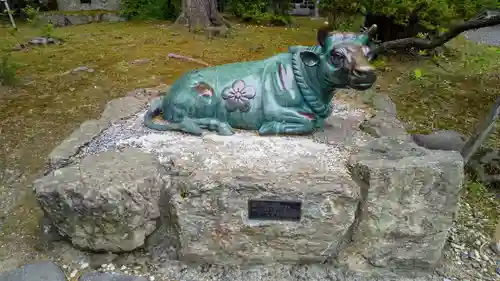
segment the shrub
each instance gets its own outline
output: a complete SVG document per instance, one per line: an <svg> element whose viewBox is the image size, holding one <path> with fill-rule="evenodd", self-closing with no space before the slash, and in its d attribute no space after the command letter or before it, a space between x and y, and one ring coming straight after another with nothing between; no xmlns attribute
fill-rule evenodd
<svg viewBox="0 0 500 281"><path fill-rule="evenodd" d="M364 13L364 9L362 1L338 0L322 0L320 3L320 9L321 13L326 15L328 19L329 24L335 29L342 30L347 30L351 29L354 21L360 14Z"/></svg>
<svg viewBox="0 0 500 281"><path fill-rule="evenodd" d="M457 19L469 19L481 11L488 9L494 9L500 2L497 0L343 0L322 0L321 5L322 11L329 15L330 21L333 23L338 22L337 18L348 16L348 17L361 12L367 16L366 27L374 23L379 24L379 38L383 41L392 40L405 37L413 37L420 33L428 33L432 34L437 32L439 28Z"/></svg>
<svg viewBox="0 0 500 281"><path fill-rule="evenodd" d="M269 1L263 0L251 0L247 1L243 0L229 0L226 5L229 12L246 22L249 22L258 24L275 25L288 25L292 23L291 15L289 15L290 5L290 1L278 0Z"/></svg>
<svg viewBox="0 0 500 281"><path fill-rule="evenodd" d="M129 19L148 20L156 19L157 20L175 20L178 16L180 12L181 8L181 0L121 0L121 15Z"/></svg>
<svg viewBox="0 0 500 281"><path fill-rule="evenodd" d="M18 65L12 61L10 52L2 51L0 54L0 85L10 85L8 86L14 85L17 81L17 77L16 73L17 71Z"/></svg>

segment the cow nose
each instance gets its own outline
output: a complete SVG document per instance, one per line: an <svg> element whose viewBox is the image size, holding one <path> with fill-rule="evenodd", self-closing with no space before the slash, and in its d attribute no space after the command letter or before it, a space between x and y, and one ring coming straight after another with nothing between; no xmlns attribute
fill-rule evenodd
<svg viewBox="0 0 500 281"><path fill-rule="evenodd" d="M353 75L360 79L367 81L373 81L376 79L376 75L374 70L370 68L365 68L367 69L354 69L353 71Z"/></svg>

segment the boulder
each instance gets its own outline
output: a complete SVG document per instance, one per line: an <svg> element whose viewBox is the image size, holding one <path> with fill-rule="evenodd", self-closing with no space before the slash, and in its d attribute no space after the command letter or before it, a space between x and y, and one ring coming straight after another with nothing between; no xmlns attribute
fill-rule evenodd
<svg viewBox="0 0 500 281"><path fill-rule="evenodd" d="M365 266L386 267L397 269L431 269L438 263L458 206L463 179L463 160L458 152L434 151L426 150L410 142L384 137L371 141L351 155L347 164L351 173L361 190L360 212L353 230L352 242L342 254L348 264L357 268Z"/></svg>
<svg viewBox="0 0 500 281"><path fill-rule="evenodd" d="M455 151L461 151L466 142L468 138L464 135L455 131L449 130L440 130L427 135L423 134L416 134L412 136L414 142L420 146L424 147L428 149L436 150Z"/></svg>
<svg viewBox="0 0 500 281"><path fill-rule="evenodd" d="M55 264L49 261L42 261L34 263L25 265L23 267L10 271L4 272L0 272L0 281L64 281L66 280L64 272Z"/></svg>
<svg viewBox="0 0 500 281"><path fill-rule="evenodd" d="M154 156L132 148L127 148L121 151L109 151L96 155L90 155L84 158L78 163L58 169L39 179L34 182L34 188L38 201L61 235L68 237L75 246L87 249L111 251L115 252L132 250L143 245L146 236L153 232L156 227L156 219L160 216L158 202L161 191L166 185L161 176L165 173Z"/></svg>
<svg viewBox="0 0 500 281"><path fill-rule="evenodd" d="M360 129L374 137L388 137L395 138L403 140L409 140L410 138L406 131L405 125L400 121L393 115L389 113L383 111L379 111L370 118L361 124Z"/></svg>
<svg viewBox="0 0 500 281"><path fill-rule="evenodd" d="M395 117L397 115L397 111L395 103L390 98L388 93L377 92L372 89L368 89L370 90L365 91L362 98L363 102L370 105L374 109L377 111L387 113L385 114L391 115Z"/></svg>

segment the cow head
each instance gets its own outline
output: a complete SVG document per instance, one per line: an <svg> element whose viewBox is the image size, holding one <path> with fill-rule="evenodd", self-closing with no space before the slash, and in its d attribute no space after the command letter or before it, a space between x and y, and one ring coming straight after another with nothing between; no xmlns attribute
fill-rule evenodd
<svg viewBox="0 0 500 281"><path fill-rule="evenodd" d="M318 29L317 38L319 44L322 48L322 54L308 51L300 52L301 59L306 66L311 67L317 67L320 78L330 88L351 88L357 90L365 90L371 88L377 77L374 69L369 62L371 58L370 49L367 45L376 32L377 26L374 25L361 34L347 33L336 33L326 28Z"/></svg>

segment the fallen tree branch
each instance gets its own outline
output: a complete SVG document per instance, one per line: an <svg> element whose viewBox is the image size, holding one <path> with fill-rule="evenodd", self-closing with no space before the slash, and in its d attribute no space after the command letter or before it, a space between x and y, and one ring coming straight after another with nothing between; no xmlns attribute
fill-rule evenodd
<svg viewBox="0 0 500 281"><path fill-rule="evenodd" d="M432 40L417 38L406 38L384 42L379 45L372 50L372 53L376 55L386 52L390 50L411 48L424 49L433 49L446 43L460 34L465 31L486 27L500 25L500 14L496 14L494 15L481 18L476 18L462 23L451 26L448 31L444 33L440 36Z"/></svg>
<svg viewBox="0 0 500 281"><path fill-rule="evenodd" d="M179 59L185 61L194 62L205 66L208 67L211 65L201 60L196 59L185 56L175 54L171 53L169 53L168 56L168 58L172 58Z"/></svg>

